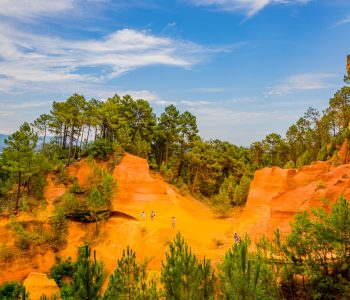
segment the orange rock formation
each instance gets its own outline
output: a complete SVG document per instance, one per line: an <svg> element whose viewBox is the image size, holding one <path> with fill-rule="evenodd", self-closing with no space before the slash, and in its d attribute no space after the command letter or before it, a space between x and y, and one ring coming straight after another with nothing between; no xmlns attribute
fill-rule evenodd
<svg viewBox="0 0 350 300"><path fill-rule="evenodd" d="M50 297L54 296L59 297L55 299L60 299L60 291L58 286L54 280L52 279L48 279L47 275L43 273L39 273L33 272L34 273L30 273L23 283L26 289L26 292L29 292L30 298L32 300L38 300L42 299L40 298L43 294L47 296L49 300L51 298Z"/></svg>
<svg viewBox="0 0 350 300"><path fill-rule="evenodd" d="M350 165L347 164L334 167L328 162L318 162L312 165L305 166L300 169L282 169L277 167L269 168L265 168L256 172L250 188L247 204L241 217L239 227L241 231L245 231L256 237L266 234L271 237L275 229L279 229L283 235L290 230L289 222L293 220L295 214L300 211L309 210L314 207L321 207L328 208L327 202L334 203L339 196L343 195L350 200Z"/></svg>

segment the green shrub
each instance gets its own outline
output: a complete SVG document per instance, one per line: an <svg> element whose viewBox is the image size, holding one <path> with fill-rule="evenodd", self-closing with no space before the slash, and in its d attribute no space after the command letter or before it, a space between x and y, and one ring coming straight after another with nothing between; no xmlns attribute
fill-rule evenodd
<svg viewBox="0 0 350 300"><path fill-rule="evenodd" d="M69 190L70 193L77 194L81 194L85 192L85 190L81 187L77 178L78 177L72 176L70 179L70 180L72 184Z"/></svg>
<svg viewBox="0 0 350 300"><path fill-rule="evenodd" d="M3 242L1 246L0 247L0 261L3 261L8 262L12 261L14 255L13 254L12 250Z"/></svg>
<svg viewBox="0 0 350 300"><path fill-rule="evenodd" d="M324 189L325 188L325 184L323 180L319 180L318 179L316 188L317 190L320 189Z"/></svg>
<svg viewBox="0 0 350 300"><path fill-rule="evenodd" d="M49 278L50 278L54 279L58 286L61 287L65 284L65 280L69 279L68 280L73 278L73 276L75 269L75 263L72 262L71 257L66 258L57 256L56 255L55 260L56 260L54 265L50 268L49 274Z"/></svg>
<svg viewBox="0 0 350 300"><path fill-rule="evenodd" d="M64 211L65 214L68 214L76 212L81 207L75 195L71 193L67 192L59 199L60 202L59 207L61 207Z"/></svg>
<svg viewBox="0 0 350 300"><path fill-rule="evenodd" d="M68 228L68 221L66 220L64 210L61 208L59 208L54 211L53 215L50 220L50 224L52 229L52 233L53 245L59 247L65 244L67 240Z"/></svg>
<svg viewBox="0 0 350 300"><path fill-rule="evenodd" d="M99 139L94 142L87 145L87 147L84 152L83 155L87 156L91 156L98 159L103 160L107 160L109 154L113 152L113 146L111 142L105 139Z"/></svg>
<svg viewBox="0 0 350 300"><path fill-rule="evenodd" d="M22 284L15 281L11 281L13 282L5 282L1 285L0 286L0 299L5 300L16 300L20 298L21 292L23 290L23 286Z"/></svg>

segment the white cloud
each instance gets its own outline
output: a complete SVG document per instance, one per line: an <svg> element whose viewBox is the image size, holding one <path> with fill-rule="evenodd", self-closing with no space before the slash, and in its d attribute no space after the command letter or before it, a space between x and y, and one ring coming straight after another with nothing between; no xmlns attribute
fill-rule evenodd
<svg viewBox="0 0 350 300"><path fill-rule="evenodd" d="M243 12L247 17L251 17L256 14L261 10L268 5L273 4L307 4L313 0L187 0L190 2L198 6L212 6L221 10L231 12Z"/></svg>
<svg viewBox="0 0 350 300"><path fill-rule="evenodd" d="M344 25L350 23L350 15L347 16L347 17L339 21L332 26L330 27L333 28Z"/></svg>
<svg viewBox="0 0 350 300"><path fill-rule="evenodd" d="M329 74L325 73L317 74L308 73L304 74L300 74L291 76L279 84L275 86L270 88L266 94L266 96L279 95L283 95L291 93L296 91L309 90L315 90L331 88L335 86L334 84L329 81L334 78L335 78L335 74Z"/></svg>
<svg viewBox="0 0 350 300"><path fill-rule="evenodd" d="M7 17L22 18L26 19L35 17L46 16L49 14L55 14L73 8L74 4L74 0L61 0L57 1L37 0L0 0L0 15Z"/></svg>
<svg viewBox="0 0 350 300"><path fill-rule="evenodd" d="M58 37L51 37L20 31L4 23L0 23L2 30L0 34L0 92L11 91L20 84L46 83L79 82L100 82L114 78L126 72L134 69L152 65L165 65L185 68L189 68L214 52L222 50L218 49L208 49L196 44L186 41L173 39L154 35L146 31L138 31L131 29L124 29L116 31L100 39L76 40L69 40ZM223 51L228 51L226 47Z"/></svg>

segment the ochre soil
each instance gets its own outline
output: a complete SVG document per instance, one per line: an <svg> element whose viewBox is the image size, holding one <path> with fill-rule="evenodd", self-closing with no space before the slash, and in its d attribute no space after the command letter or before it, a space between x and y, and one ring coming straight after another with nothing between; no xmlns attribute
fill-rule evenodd
<svg viewBox="0 0 350 300"><path fill-rule="evenodd" d="M172 241L179 230L194 253L200 257L206 256L216 265L222 258L226 250L231 246L233 229L232 218L222 219L217 218L207 206L190 196L183 196L172 186L164 181L160 175L150 174L147 160L126 153L121 163L114 169L113 176L117 181L117 191L113 198L113 210L127 214L113 217L99 225L99 236L93 239L93 249L96 250L97 258L103 260L108 274L114 270L118 259L126 247L130 246L135 252L140 262L145 259L149 261L148 269L157 276L161 268L161 262L168 248L168 243ZM47 272L55 260L55 255L76 257L78 246L82 245L86 239L91 241L96 224L84 224L76 222L69 222L69 230L67 247L56 254L47 248L41 249L40 253L31 255L24 254L10 262L0 264L0 282L12 280L23 280L31 272ZM49 174L47 179L48 183L43 194L47 203L45 212L40 210L35 219L47 220L54 208L53 202L65 192L67 188L63 185L54 183L54 174ZM76 176L80 184L85 186L90 169L84 160L71 166L67 171L70 176ZM9 246L13 245L13 239L11 231L4 226L9 222L9 218L1 218L0 223L1 240ZM29 213L21 213L16 220L28 220L33 219L33 215ZM171 218L176 216L176 228L172 227ZM150 216L152 210L157 214L152 221ZM145 221L140 217L143 210L146 214ZM223 245L218 246L216 241Z"/></svg>
<svg viewBox="0 0 350 300"><path fill-rule="evenodd" d="M47 272L55 260L55 255L76 257L77 249L86 240L93 240L93 247L96 251L97 258L103 260L108 274L113 271L122 252L128 245L135 251L140 262L147 259L149 272L159 277L162 261L168 248L168 243L172 241L179 230L194 253L201 258L205 256L211 259L214 265L221 261L226 251L232 244L234 232L249 233L254 240L263 234L272 235L274 230L279 228L283 235L290 230L289 224L296 212L314 207L330 208L325 199L332 203L342 194L350 200L350 163L335 167L329 162L318 162L312 165L303 167L298 170L293 169L265 168L256 172L252 182L247 203L241 215L233 214L225 219L218 219L207 206L190 196L183 196L172 186L164 181L160 175L150 174L147 160L126 153L121 163L113 170L113 176L117 181L118 190L113 197L113 210L123 213L99 224L99 235L93 239L93 234L96 228L96 224L84 224L76 222L69 222L69 231L67 247L56 254L48 248L33 250L21 255L13 246L14 240L11 232L6 226L10 218L0 217L0 232L1 242L16 251L13 261L0 264L0 282L25 279L32 272ZM66 186L54 183L56 177L52 174L48 174L48 183L44 193L47 204L45 210L39 210L35 218L41 220L47 220L54 208L53 202L67 190ZM81 185L85 186L90 170L86 162L83 160L69 167L67 171L70 176L76 176ZM20 220L33 220L33 214L22 213L16 218ZM172 228L171 221L172 216L176 216L176 228ZM151 221L150 214L153 209L157 216ZM145 221L140 217L143 210L146 214Z"/></svg>

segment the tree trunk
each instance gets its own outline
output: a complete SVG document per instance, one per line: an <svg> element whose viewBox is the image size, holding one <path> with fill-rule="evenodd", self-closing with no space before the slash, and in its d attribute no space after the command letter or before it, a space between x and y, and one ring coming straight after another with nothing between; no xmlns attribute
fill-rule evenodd
<svg viewBox="0 0 350 300"><path fill-rule="evenodd" d="M167 142L166 144L166 156L165 161L167 165L168 162L168 158L169 146Z"/></svg>
<svg viewBox="0 0 350 300"><path fill-rule="evenodd" d="M46 137L46 127L45 125L44 136L42 148L43 150L44 148Z"/></svg>
<svg viewBox="0 0 350 300"><path fill-rule="evenodd" d="M88 144L89 139L90 127L91 125L88 126L88 131L86 141Z"/></svg>
<svg viewBox="0 0 350 300"><path fill-rule="evenodd" d="M199 167L197 167L193 183L192 188L192 195L194 193L197 180L198 175Z"/></svg>
<svg viewBox="0 0 350 300"><path fill-rule="evenodd" d="M59 148L61 148L62 150L63 146L63 123L61 123L60 134Z"/></svg>
<svg viewBox="0 0 350 300"><path fill-rule="evenodd" d="M74 125L72 125L71 133L70 135L70 139L68 152L67 167L70 163L71 153L73 141L74 133Z"/></svg>
<svg viewBox="0 0 350 300"><path fill-rule="evenodd" d="M181 142L180 151L180 155L178 167L176 179L176 182L178 182L178 178L179 178L182 167L183 151L183 145Z"/></svg>
<svg viewBox="0 0 350 300"><path fill-rule="evenodd" d="M68 128L65 124L64 126L63 137L63 141L62 148L65 149L66 149L66 145L67 131Z"/></svg>
<svg viewBox="0 0 350 300"><path fill-rule="evenodd" d="M84 129L84 125L82 126L81 137L79 149L79 153L81 153L82 143L83 143Z"/></svg>
<svg viewBox="0 0 350 300"><path fill-rule="evenodd" d="M73 159L77 158L76 157L78 144L79 142L79 138L82 130L82 126L80 126L79 129L77 138L74 151Z"/></svg>
<svg viewBox="0 0 350 300"><path fill-rule="evenodd" d="M16 199L16 205L15 209L16 211L18 210L19 202L20 192L21 176L21 171L18 171L18 187Z"/></svg>

